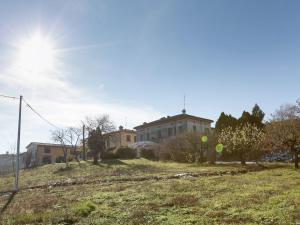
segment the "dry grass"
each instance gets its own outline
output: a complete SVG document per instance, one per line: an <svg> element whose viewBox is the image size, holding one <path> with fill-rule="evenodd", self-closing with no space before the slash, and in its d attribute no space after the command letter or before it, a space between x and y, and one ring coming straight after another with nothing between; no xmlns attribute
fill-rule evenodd
<svg viewBox="0 0 300 225"><path fill-rule="evenodd" d="M234 176L229 175L179 179L173 180L149 180L134 182L90 184L21 191L17 194L3 215L0 223L7 225L24 224L109 224L215 224L268 224L272 225L293 224L300 220L300 172L295 170L291 166L276 168ZM202 166L187 164L166 163L141 160L126 161L121 165L98 166L99 174L104 174L108 177L113 172L118 171L126 176L130 173L132 177L153 174L163 174L168 175L181 172L213 171L233 169L239 169L239 167L231 166ZM87 165L85 173L90 177L95 178L97 173L92 165ZM57 173L51 173L44 175L50 179L52 175L56 180ZM48 167L52 172L57 170L58 166L49 165ZM154 167L156 171L152 170L148 174L144 167ZM71 176L68 171L63 171L67 177ZM137 166L133 164L146 164L143 166ZM45 178L38 177L38 181ZM76 172L78 168L74 167Z"/></svg>

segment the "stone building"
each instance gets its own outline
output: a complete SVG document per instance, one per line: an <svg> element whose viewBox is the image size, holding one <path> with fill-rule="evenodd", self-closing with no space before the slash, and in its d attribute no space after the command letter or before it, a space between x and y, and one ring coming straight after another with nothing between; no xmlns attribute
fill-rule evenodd
<svg viewBox="0 0 300 225"><path fill-rule="evenodd" d="M182 113L174 116L169 116L161 118L161 119L146 123L146 122L139 126L135 127L137 135L137 142L151 141L154 142L160 142L165 139L180 134L187 132L199 132L199 133L211 130L211 124L213 120L203 118L186 114L185 110L183 110Z"/></svg>
<svg viewBox="0 0 300 225"><path fill-rule="evenodd" d="M119 130L115 131L105 134L106 138L105 144L107 149L113 149L121 147L127 147L136 142L136 133L134 130L126 129L125 129L121 126L120 125Z"/></svg>

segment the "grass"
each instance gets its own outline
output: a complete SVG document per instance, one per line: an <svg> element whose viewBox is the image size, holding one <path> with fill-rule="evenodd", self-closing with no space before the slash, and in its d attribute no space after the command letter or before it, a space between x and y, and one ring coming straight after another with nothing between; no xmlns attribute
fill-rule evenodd
<svg viewBox="0 0 300 225"><path fill-rule="evenodd" d="M113 179L123 178L153 176L161 176L185 172L195 172L235 170L239 169L239 166L235 165L220 166L218 165L212 166L206 165L177 163L173 162L157 162L144 159L135 159L131 160L110 160L103 162L98 165L94 165L90 162L70 163L70 167L66 167L64 163L49 164L38 168L27 169L20 172L20 188L26 187L66 181L83 179L88 180L98 179L115 180ZM1 176L0 183L0 191L4 191L12 189L14 184L14 179L12 175Z"/></svg>
<svg viewBox="0 0 300 225"><path fill-rule="evenodd" d="M178 179L153 180L103 183L99 184L88 184L20 191L0 219L0 223L8 225L13 224L271 224L293 224L300 223L300 171L295 170L289 165L271 168L234 176L229 175L200 177L195 178L189 177ZM235 170L240 169L239 165L216 166L172 163L164 162L155 162L142 159L138 160L126 160L104 163L98 167L84 162L81 166L73 164L71 170L61 170L62 165L50 165L22 172L24 181L28 177L28 182L23 181L23 186L38 182L42 183L51 180L85 177L85 179L106 178L114 179L114 176L133 176L168 175L185 172L220 171Z"/></svg>

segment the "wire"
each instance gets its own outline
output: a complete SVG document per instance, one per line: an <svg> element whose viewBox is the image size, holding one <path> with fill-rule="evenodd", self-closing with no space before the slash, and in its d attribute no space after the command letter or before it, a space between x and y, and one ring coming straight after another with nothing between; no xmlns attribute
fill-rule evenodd
<svg viewBox="0 0 300 225"><path fill-rule="evenodd" d="M8 98L15 99L20 99L18 97L10 96L2 94L0 94L0 97Z"/></svg>
<svg viewBox="0 0 300 225"><path fill-rule="evenodd" d="M39 117L47 123L52 126L58 129L62 129L60 128L48 120L35 110L23 97L23 100L27 107L31 109L31 111L32 111Z"/></svg>

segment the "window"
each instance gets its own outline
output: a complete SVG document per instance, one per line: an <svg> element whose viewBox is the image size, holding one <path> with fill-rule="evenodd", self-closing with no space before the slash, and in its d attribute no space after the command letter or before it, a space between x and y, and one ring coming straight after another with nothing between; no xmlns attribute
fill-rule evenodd
<svg viewBox="0 0 300 225"><path fill-rule="evenodd" d="M196 127L197 126L193 125L193 131L196 131Z"/></svg>
<svg viewBox="0 0 300 225"><path fill-rule="evenodd" d="M131 142L131 135L126 135L126 140L127 142Z"/></svg>
<svg viewBox="0 0 300 225"><path fill-rule="evenodd" d="M149 141L150 139L150 135L151 134L147 133L146 140Z"/></svg>
<svg viewBox="0 0 300 225"><path fill-rule="evenodd" d="M137 138L138 137L134 136L134 142L137 142Z"/></svg>
<svg viewBox="0 0 300 225"><path fill-rule="evenodd" d="M51 162L51 157L49 156L44 156L42 162L46 164L50 164Z"/></svg>
<svg viewBox="0 0 300 225"><path fill-rule="evenodd" d="M161 132L161 130L158 130L157 133L157 137L160 138L162 137Z"/></svg>
<svg viewBox="0 0 300 225"><path fill-rule="evenodd" d="M179 129L179 133L182 133L183 132L183 128L184 127L180 126L177 128Z"/></svg>
<svg viewBox="0 0 300 225"><path fill-rule="evenodd" d="M168 136L172 136L173 134L173 128L168 128Z"/></svg>
<svg viewBox="0 0 300 225"><path fill-rule="evenodd" d="M50 147L49 146L45 146L44 149L44 153L50 153L51 151L50 152Z"/></svg>
<svg viewBox="0 0 300 225"><path fill-rule="evenodd" d="M143 138L143 134L140 134L140 141L144 141Z"/></svg>

